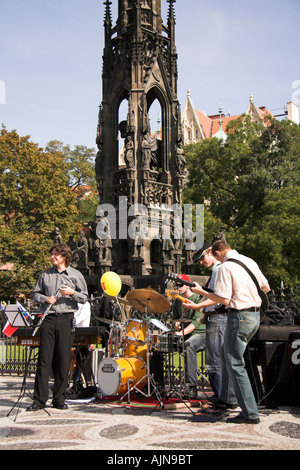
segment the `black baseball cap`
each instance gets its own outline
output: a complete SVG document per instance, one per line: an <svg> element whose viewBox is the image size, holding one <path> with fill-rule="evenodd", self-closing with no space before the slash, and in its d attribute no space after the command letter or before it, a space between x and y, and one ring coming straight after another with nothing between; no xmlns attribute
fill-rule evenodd
<svg viewBox="0 0 300 470"><path fill-rule="evenodd" d="M211 244L205 243L204 244L196 253L193 260L194 263L200 260L205 256L211 247Z"/></svg>

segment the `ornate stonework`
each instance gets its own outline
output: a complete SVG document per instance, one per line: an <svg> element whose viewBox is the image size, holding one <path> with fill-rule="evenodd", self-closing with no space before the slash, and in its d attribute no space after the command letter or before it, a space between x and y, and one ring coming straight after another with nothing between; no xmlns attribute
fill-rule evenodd
<svg viewBox="0 0 300 470"><path fill-rule="evenodd" d="M172 212L171 208L175 203L180 204L185 172L180 106L177 97L177 55L175 43L175 0L166 0L169 5L167 25L164 25L161 16L161 0L118 0L118 19L113 27L111 15L111 2L106 0L104 21L105 41L103 53L103 65L102 84L103 98L99 110L96 144L98 148L96 163L96 176L100 198L99 205L110 204L116 208L116 238L112 240L111 268L123 275L148 274L164 273L178 266L182 251L174 248L178 245L178 240L174 240L174 217L171 217L170 238L167 243L163 236L165 214ZM144 226L148 231L145 237L138 237L134 240L128 235L128 229L136 216L141 223L141 214L131 214L133 205L138 208L142 204ZM160 139L154 137L149 117L149 111L153 103L159 103L161 111ZM153 207L159 208L160 213L154 224L151 216ZM119 208L120 196L126 198L127 208ZM121 119L120 110L124 103L127 110L126 118ZM121 138L123 142L121 159L119 144ZM127 224L127 238L124 237L124 228ZM120 240L120 228L123 234Z"/></svg>

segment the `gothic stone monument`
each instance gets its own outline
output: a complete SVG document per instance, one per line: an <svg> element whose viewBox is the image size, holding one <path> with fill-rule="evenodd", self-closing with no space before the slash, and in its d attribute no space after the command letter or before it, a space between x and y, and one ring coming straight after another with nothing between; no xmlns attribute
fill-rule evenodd
<svg viewBox="0 0 300 470"><path fill-rule="evenodd" d="M180 107L177 97L177 55L175 43L175 0L166 0L168 4L167 25L163 24L161 14L161 0L118 0L118 18L114 27L111 18L111 1L105 0L104 39L102 86L103 97L100 105L96 140L98 151L95 164L97 185L99 192L99 209L95 225L98 229L98 235L106 231L107 236L100 240L100 252L105 244L106 254L100 254L98 274L108 270L113 270L120 274L138 278L146 276L160 276L170 271L179 272L184 242L179 217L185 168L182 136ZM149 113L154 103L158 104L161 113L160 126L156 134L151 127ZM104 222L97 226L100 219Z"/></svg>

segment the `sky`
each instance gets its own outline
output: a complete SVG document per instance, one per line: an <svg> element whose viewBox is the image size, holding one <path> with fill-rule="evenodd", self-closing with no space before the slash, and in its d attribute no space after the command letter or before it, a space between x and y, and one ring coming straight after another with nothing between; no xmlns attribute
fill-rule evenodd
<svg viewBox="0 0 300 470"><path fill-rule="evenodd" d="M77 145L96 148L95 141L99 106L102 100L102 58L104 42L103 18L104 10L103 0L0 0L0 121L9 131L15 128L20 136L30 135L30 140L43 147L51 140L58 140L73 147ZM300 0L193 0L177 0L175 4L176 24L176 45L178 56L178 98L183 110L189 88L195 107L209 115L217 114L220 106L225 114L237 115L246 112L251 92L256 106L265 106L275 114L280 114L288 101L293 101L300 106L300 79L299 58L300 36ZM161 0L163 23L167 23L168 2ZM113 25L117 19L117 0L111 0Z"/></svg>

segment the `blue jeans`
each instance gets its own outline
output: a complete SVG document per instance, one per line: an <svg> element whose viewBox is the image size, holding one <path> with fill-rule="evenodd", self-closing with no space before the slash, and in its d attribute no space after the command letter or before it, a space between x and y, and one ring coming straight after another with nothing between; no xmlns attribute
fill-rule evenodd
<svg viewBox="0 0 300 470"><path fill-rule="evenodd" d="M215 397L221 397L222 383L222 371L221 352L224 341L224 335L227 322L227 314L211 313L206 320L206 338L205 361L209 376L209 381Z"/></svg>
<svg viewBox="0 0 300 470"><path fill-rule="evenodd" d="M224 345L222 353L222 362L224 365L223 375L222 394L221 398L224 402L232 404L238 403L241 409L241 416L249 418L258 418L259 414L255 398L252 389L248 374L245 368L244 353L248 343L258 329L260 321L260 312L255 312L244 311L242 312L232 312L228 313L227 326L224 339Z"/></svg>
<svg viewBox="0 0 300 470"><path fill-rule="evenodd" d="M197 386L197 352L205 348L205 343L206 339L205 334L195 334L190 337L185 343L186 353L186 381L193 386Z"/></svg>

